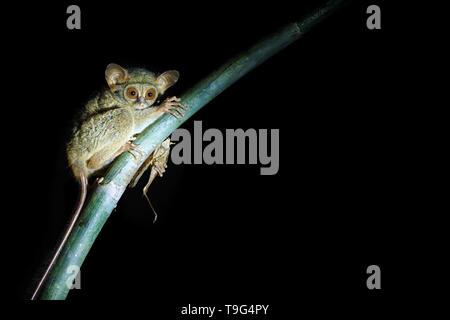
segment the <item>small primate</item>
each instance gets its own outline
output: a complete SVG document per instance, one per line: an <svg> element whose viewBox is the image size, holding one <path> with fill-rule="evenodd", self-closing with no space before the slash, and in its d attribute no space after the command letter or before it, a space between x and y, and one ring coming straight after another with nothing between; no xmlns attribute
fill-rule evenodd
<svg viewBox="0 0 450 320"><path fill-rule="evenodd" d="M109 64L106 69L105 76L108 87L96 95L85 105L73 129L72 134L67 146L67 155L69 166L80 186L79 198L70 223L50 263L33 294L32 300L35 299L67 240L76 222L85 202L89 177L103 169L122 153L128 151L136 158L143 156L133 143L136 134L141 132L165 113L168 113L176 117L182 117L186 109L178 97L170 97L166 99L159 105L154 105L160 95L177 82L179 75L178 71L173 70L157 75L144 69L132 69L128 70L116 64ZM162 176L165 170L170 150L170 139L166 139L144 163L131 182L129 186L134 187L144 171L151 166L150 178L144 189L144 196L154 178L158 175Z"/></svg>

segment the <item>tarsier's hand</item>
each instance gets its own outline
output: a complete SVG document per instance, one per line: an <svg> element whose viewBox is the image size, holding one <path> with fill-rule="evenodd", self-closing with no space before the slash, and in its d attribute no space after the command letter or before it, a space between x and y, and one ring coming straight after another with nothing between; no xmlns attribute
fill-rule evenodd
<svg viewBox="0 0 450 320"><path fill-rule="evenodd" d="M160 110L164 112L164 113L168 113L172 115L177 118L182 118L186 110L186 106L180 103L181 99L176 97L177 96L173 96L166 99L158 108Z"/></svg>

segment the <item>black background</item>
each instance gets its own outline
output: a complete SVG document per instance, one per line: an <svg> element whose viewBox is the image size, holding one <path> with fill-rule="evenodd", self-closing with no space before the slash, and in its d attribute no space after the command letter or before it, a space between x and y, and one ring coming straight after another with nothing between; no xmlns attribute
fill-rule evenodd
<svg viewBox="0 0 450 320"><path fill-rule="evenodd" d="M405 128L409 125L401 82L408 78L408 57L402 53L402 31L394 23L398 11L381 1L356 1L240 80L192 117L183 127L192 130L194 120L201 120L204 128L280 128L280 170L276 176L260 176L258 165L169 165L166 175L152 186L150 196L160 216L154 225L153 215L141 194L142 184L126 192L100 234L82 267L82 290L71 290L68 301L114 300L142 302L148 314L165 314L167 319L175 318L182 305L271 304L271 316L299 313L302 305L318 302L326 304L341 301L340 306L351 309L355 304L376 308L392 295L397 295L405 280L401 260L411 245L406 240L408 218L416 200L412 191L411 167L403 153L412 141ZM68 2L35 5L21 11L11 29L23 28L25 32L8 34L7 40L26 57L16 69L17 91L28 96L19 110L22 129L13 134L27 144L26 156L14 159L11 187L21 200L15 201L14 270L19 276L14 279L13 298L28 299L57 239L68 220L77 196L77 187L66 165L64 150L73 115L104 82L104 69L108 63L144 67L157 72L173 69L180 70L180 80L167 94L179 95L224 62L268 34L308 12L323 1L259 4L230 3L184 4L141 1L122 3L78 1L82 12L82 30L67 30L66 23ZM366 287L366 267L372 264L380 265L382 272L382 291L369 291ZM382 9L382 30L366 29L366 7L377 3Z"/></svg>

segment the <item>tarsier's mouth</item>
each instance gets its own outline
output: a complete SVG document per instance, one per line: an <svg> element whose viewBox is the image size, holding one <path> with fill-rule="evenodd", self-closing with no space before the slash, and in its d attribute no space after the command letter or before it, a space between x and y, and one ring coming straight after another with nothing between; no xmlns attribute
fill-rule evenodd
<svg viewBox="0 0 450 320"><path fill-rule="evenodd" d="M149 106L144 103L136 103L135 106L136 109L140 110L148 108Z"/></svg>

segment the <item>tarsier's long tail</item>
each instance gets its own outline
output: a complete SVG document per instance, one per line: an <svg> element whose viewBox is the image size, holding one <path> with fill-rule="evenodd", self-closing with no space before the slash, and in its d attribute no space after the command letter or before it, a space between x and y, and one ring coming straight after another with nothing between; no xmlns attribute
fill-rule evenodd
<svg viewBox="0 0 450 320"><path fill-rule="evenodd" d="M79 180L80 189L79 196L71 221L64 233L61 241L50 263L41 279L38 284L30 300L36 300L37 297L41 289L60 254L76 222L77 221L86 199L87 191L87 185L88 183L86 174L82 171L76 176Z"/></svg>

